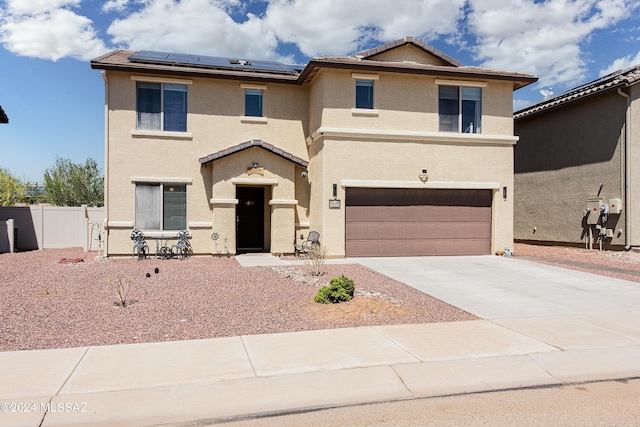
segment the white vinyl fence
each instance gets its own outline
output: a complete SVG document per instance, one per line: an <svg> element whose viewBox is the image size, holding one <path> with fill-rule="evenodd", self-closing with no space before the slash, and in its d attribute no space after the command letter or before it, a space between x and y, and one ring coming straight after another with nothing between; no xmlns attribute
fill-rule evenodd
<svg viewBox="0 0 640 427"><path fill-rule="evenodd" d="M73 247L81 247L85 250L98 251L100 248L103 231L104 208L88 207L66 207L43 205L20 207L0 207L0 253L6 252Z"/></svg>

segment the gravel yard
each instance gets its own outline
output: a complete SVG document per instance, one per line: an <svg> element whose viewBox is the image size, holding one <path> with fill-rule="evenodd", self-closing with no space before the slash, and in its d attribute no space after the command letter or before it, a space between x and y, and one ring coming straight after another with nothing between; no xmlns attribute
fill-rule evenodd
<svg viewBox="0 0 640 427"><path fill-rule="evenodd" d="M86 253L79 249L64 249L27 252L0 255L0 351L42 349L127 343L167 341L372 325L422 323L472 320L474 316L359 265L325 265L320 282L308 274L306 266L279 268L241 268L233 258L193 258L185 260L155 260L109 259L95 260L96 252ZM342 274L355 281L357 293L352 301L334 305L317 304L312 300L320 285ZM117 295L108 282L126 276L134 280L129 297L133 302L127 307L116 306ZM83 262L62 265L59 261L64 258L84 258Z"/></svg>
<svg viewBox="0 0 640 427"><path fill-rule="evenodd" d="M588 251L583 248L575 247L549 246L514 244L514 254L517 258L526 259L537 262L616 278L632 281L640 282L640 254L632 251L600 251L596 250Z"/></svg>
<svg viewBox="0 0 640 427"><path fill-rule="evenodd" d="M243 268L232 258L194 258L182 261L170 260L95 259L96 252L86 254L80 248L0 254L0 351L55 348L126 343L167 341L372 325L423 323L472 320L474 316L359 265L325 265L321 278L310 277L307 266ZM517 258L640 282L640 254L633 252L586 251L580 248L515 244L514 253ZM342 273L356 283L356 297L349 302L332 305L317 304L312 300L319 287ZM129 307L116 305L117 297L109 282L125 276L133 278ZM60 264L62 258L83 258L83 262Z"/></svg>

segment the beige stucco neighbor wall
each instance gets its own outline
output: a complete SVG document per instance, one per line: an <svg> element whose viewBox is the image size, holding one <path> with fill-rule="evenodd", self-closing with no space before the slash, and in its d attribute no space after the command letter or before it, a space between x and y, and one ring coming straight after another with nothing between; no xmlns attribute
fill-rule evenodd
<svg viewBox="0 0 640 427"><path fill-rule="evenodd" d="M623 151L623 140L626 100L613 91L582 100L547 112L533 115L516 121L516 134L521 137L515 149L515 238L519 240L584 244L588 229L584 220L587 200L599 196L607 203L609 198L624 198ZM619 215L610 215L606 227L614 230L614 238L606 240L607 245L621 246L625 243L625 213L623 201L623 212Z"/></svg>
<svg viewBox="0 0 640 427"><path fill-rule="evenodd" d="M157 132L148 134L136 133L136 81L127 73L109 71L107 75L109 108L107 121L109 142L108 147L108 236L109 240L108 255L126 255L131 253L132 243L129 236L135 225L135 182L187 182L187 225L192 235L191 244L196 254L210 254L216 250L211 236L213 229L222 226L232 229L231 218L235 218L235 205L219 205L214 216L210 200L218 188L213 188L211 166L202 167L197 159L226 148L255 138L268 142L303 159L308 159L305 141L309 111L307 88L281 84L264 84L263 107L265 119L258 120L244 118L244 91L242 82L199 78L176 80L188 84L188 103L187 132L178 134ZM287 193L287 199L295 200L293 162L290 166L285 178L292 184L279 183L272 197L280 198L279 192ZM243 155L231 157L226 161L245 171L251 163ZM274 232L283 227L277 219L270 227ZM294 219L287 234L292 247ZM272 239L271 248L283 249L282 244ZM281 218L283 208L279 206L277 218ZM161 81L167 77L150 76ZM295 217L295 205L289 208Z"/></svg>

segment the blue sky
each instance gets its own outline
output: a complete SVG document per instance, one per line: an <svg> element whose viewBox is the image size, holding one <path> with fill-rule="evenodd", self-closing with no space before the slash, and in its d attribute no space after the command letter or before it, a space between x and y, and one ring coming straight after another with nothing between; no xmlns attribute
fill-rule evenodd
<svg viewBox="0 0 640 427"><path fill-rule="evenodd" d="M640 0L512 0L188 0L0 0L0 104L9 116L10 124L0 126L0 167L25 180L41 182L45 169L53 166L56 156L83 163L89 156L103 166L104 88L100 72L89 67L91 59L116 48L141 49L270 60L304 64L313 56L349 54L407 36L415 36L467 65L533 73L540 78L539 83L514 92L514 107L518 109L541 100L540 90L550 88L556 94L616 70L640 63Z"/></svg>

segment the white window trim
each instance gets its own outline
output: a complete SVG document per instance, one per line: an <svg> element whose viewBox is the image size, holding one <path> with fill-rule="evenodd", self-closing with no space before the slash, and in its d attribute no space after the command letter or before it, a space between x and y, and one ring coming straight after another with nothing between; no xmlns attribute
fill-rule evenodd
<svg viewBox="0 0 640 427"><path fill-rule="evenodd" d="M450 80L436 79L435 82L436 85L453 86L479 87L487 87L487 82L475 81Z"/></svg>
<svg viewBox="0 0 640 427"><path fill-rule="evenodd" d="M379 110L377 109L351 108L351 112L353 116L361 116L378 117L379 115Z"/></svg>
<svg viewBox="0 0 640 427"><path fill-rule="evenodd" d="M262 116L241 116L241 123L247 123L262 124L266 124L268 123L268 119L266 117Z"/></svg>
<svg viewBox="0 0 640 427"><path fill-rule="evenodd" d="M243 89L263 90L267 90L267 85L261 84L249 84L241 83L240 86Z"/></svg>
<svg viewBox="0 0 640 427"><path fill-rule="evenodd" d="M134 137L147 138L154 138L173 139L192 140L194 135L190 132L162 131L163 130L138 130L136 129L131 131L131 135Z"/></svg>
<svg viewBox="0 0 640 427"><path fill-rule="evenodd" d="M192 184L192 178L186 178L164 177L142 177L134 176L130 178L132 183L138 183L161 184L188 184L186 185Z"/></svg>
<svg viewBox="0 0 640 427"><path fill-rule="evenodd" d="M352 77L353 79L362 80L379 80L379 75L373 74L366 74L356 73L352 73Z"/></svg>
<svg viewBox="0 0 640 427"><path fill-rule="evenodd" d="M190 85L194 82L189 79L180 79L164 77L141 76L137 75L131 75L130 78L135 81L157 83L180 84Z"/></svg>

